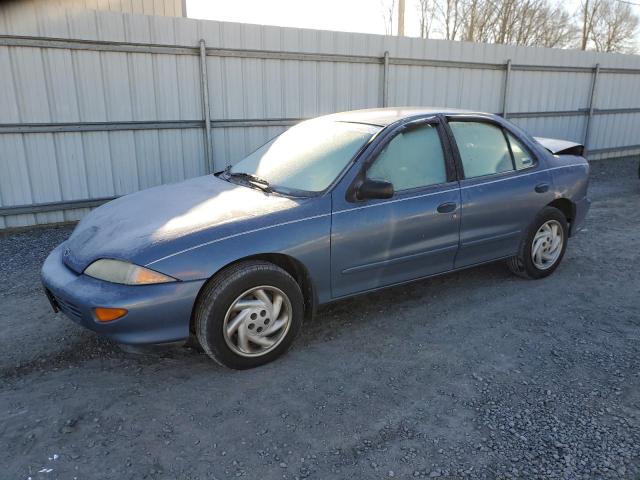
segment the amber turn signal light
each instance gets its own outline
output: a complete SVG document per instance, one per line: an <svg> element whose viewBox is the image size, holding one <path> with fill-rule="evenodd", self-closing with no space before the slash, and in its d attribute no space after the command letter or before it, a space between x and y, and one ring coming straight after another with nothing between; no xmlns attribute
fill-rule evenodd
<svg viewBox="0 0 640 480"><path fill-rule="evenodd" d="M101 322L108 322L116 320L122 317L128 313L127 309L119 308L109 308L99 307L94 309L97 319Z"/></svg>

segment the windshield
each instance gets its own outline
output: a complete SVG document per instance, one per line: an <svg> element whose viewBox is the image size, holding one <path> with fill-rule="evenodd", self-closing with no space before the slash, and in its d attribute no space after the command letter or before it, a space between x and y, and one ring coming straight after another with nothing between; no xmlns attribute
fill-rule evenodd
<svg viewBox="0 0 640 480"><path fill-rule="evenodd" d="M358 151L381 128L369 125L316 119L303 122L292 127L253 152L230 169L229 174L249 174L267 182L269 187L277 191L315 193L325 190L336 178Z"/></svg>

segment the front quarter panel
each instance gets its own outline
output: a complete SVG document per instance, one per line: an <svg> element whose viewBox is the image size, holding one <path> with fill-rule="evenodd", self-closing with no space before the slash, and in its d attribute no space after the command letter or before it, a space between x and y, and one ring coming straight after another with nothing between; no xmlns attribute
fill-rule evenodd
<svg viewBox="0 0 640 480"><path fill-rule="evenodd" d="M264 254L284 254L297 260L305 267L313 284L317 300L321 303L328 301L330 297L330 238L331 220L330 209L331 201L329 195L319 197L302 208L294 218L274 216L269 225L253 228L249 225L240 232L192 247L185 251L178 250L170 255L147 263L148 267L184 281L207 279L228 265L244 258Z"/></svg>

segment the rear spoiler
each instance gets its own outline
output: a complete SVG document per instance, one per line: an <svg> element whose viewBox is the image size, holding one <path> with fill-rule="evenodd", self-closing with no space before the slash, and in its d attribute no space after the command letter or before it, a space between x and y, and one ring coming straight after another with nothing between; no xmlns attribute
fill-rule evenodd
<svg viewBox="0 0 640 480"><path fill-rule="evenodd" d="M555 155L568 155L583 156L585 150L583 145L581 144L564 140L539 137L534 137L535 140L551 153Z"/></svg>

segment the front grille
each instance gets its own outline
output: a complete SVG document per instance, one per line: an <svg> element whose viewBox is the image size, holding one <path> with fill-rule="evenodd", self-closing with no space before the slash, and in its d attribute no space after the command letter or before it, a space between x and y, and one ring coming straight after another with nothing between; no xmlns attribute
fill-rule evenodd
<svg viewBox="0 0 640 480"><path fill-rule="evenodd" d="M82 315L81 311L79 307L73 303L65 299L59 295L52 292L51 293L56 303L60 309L62 311L66 314L77 319L81 319Z"/></svg>

